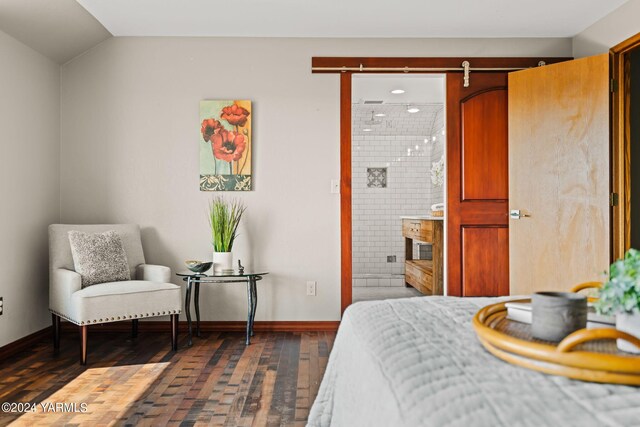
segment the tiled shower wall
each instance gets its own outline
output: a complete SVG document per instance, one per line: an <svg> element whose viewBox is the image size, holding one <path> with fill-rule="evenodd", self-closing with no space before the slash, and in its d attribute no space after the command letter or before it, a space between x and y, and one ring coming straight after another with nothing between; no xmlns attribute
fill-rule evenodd
<svg viewBox="0 0 640 427"><path fill-rule="evenodd" d="M445 188L434 186L431 181L431 163L438 161L444 153L444 113L442 104L416 105L421 111L413 114L407 112L407 105L370 105L354 104L352 111L353 116L352 155L352 182L353 286L404 286L404 244L400 216L429 214L432 204L443 202ZM386 188L368 187L367 168L386 168ZM382 123L376 124L367 123L371 118L373 110L375 114L383 113L386 117L373 117ZM395 262L388 262L388 257L395 257Z"/></svg>

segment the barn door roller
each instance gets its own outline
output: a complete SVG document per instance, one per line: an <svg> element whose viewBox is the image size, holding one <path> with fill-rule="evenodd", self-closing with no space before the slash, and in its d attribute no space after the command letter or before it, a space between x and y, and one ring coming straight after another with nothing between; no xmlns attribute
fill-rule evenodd
<svg viewBox="0 0 640 427"><path fill-rule="evenodd" d="M464 60L461 65L463 72L463 87L467 88L470 84L470 73L471 69L469 60ZM539 61L538 64L539 67L546 65L546 61ZM515 71L515 69L511 69L513 70L508 70L511 71ZM480 70L482 69L478 69L476 70Z"/></svg>
<svg viewBox="0 0 640 427"><path fill-rule="evenodd" d="M462 62L462 66L464 75L463 80L463 87L469 87L470 73L470 62L466 60Z"/></svg>

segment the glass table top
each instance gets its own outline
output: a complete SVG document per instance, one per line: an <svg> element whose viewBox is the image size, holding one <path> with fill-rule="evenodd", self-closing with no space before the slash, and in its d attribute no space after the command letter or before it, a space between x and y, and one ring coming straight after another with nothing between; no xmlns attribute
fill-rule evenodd
<svg viewBox="0 0 640 427"><path fill-rule="evenodd" d="M261 270L245 270L241 274L237 269L232 272L224 273L214 273L213 271L209 271L204 273L197 273L187 270L176 272L176 275L183 277L187 277L188 276L206 278L204 277L217 278L223 278L227 277L229 278L233 277L238 278L256 276L263 276L268 274L268 272Z"/></svg>

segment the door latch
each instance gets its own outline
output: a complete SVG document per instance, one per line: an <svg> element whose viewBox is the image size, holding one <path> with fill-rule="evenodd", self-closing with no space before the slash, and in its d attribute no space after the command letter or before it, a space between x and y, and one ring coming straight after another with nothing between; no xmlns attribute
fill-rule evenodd
<svg viewBox="0 0 640 427"><path fill-rule="evenodd" d="M509 215L511 219L519 219L525 217L529 217L532 215L521 213L521 211L519 210L510 210L510 214Z"/></svg>

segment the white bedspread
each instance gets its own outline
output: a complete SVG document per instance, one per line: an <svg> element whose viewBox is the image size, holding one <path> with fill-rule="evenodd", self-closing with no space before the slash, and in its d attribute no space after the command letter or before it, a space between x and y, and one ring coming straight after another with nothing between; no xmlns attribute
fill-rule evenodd
<svg viewBox="0 0 640 427"><path fill-rule="evenodd" d="M356 303L346 311L338 333L318 395L311 410L308 426L421 426L640 426L640 388L582 382L544 374L513 366L496 358L484 350L477 340L471 325L471 318L479 308L497 300L486 298L421 297L416 298Z"/></svg>

